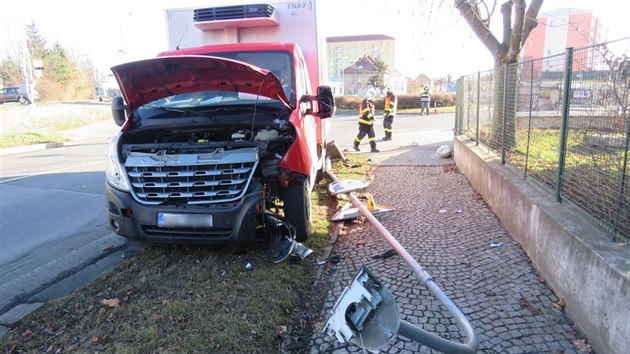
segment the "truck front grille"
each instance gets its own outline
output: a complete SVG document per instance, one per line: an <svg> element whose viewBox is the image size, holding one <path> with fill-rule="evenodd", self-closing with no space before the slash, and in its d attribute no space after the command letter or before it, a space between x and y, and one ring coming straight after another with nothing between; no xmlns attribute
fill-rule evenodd
<svg viewBox="0 0 630 354"><path fill-rule="evenodd" d="M246 192L258 162L258 154L255 148L242 149L229 151L219 150L209 153L198 154L130 153L126 160L125 165L131 186L132 194L139 203L156 205L161 204L189 204L193 205L221 203L239 200Z"/></svg>
<svg viewBox="0 0 630 354"><path fill-rule="evenodd" d="M205 22L212 21L231 20L253 18L268 18L273 16L275 10L271 5L263 4L256 4L254 5L242 5L195 9L193 13L193 18L194 22Z"/></svg>

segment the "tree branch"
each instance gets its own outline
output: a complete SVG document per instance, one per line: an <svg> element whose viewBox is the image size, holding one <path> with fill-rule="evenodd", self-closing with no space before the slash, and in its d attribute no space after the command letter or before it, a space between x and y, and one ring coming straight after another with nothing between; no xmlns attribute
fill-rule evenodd
<svg viewBox="0 0 630 354"><path fill-rule="evenodd" d="M511 38L512 29L511 20L513 0L508 0L501 6L501 10L503 23L503 37L501 45L502 49L502 57L508 52L509 46L509 42Z"/></svg>
<svg viewBox="0 0 630 354"><path fill-rule="evenodd" d="M531 32L538 24L537 17L544 0L532 0L528 9L525 16L525 20L522 38L522 43L525 43Z"/></svg>
<svg viewBox="0 0 630 354"><path fill-rule="evenodd" d="M514 0L514 10L515 14L514 19L514 23L510 41L509 49L506 55L505 62L510 63L515 62L519 52L524 44L524 41L522 41L523 32L523 28L525 20L525 13L526 5L525 0Z"/></svg>
<svg viewBox="0 0 630 354"><path fill-rule="evenodd" d="M489 29L484 23L483 20L467 0L454 0L454 4L462 16L467 22L475 34L479 39L493 55L497 59L496 53L501 53L502 51L501 45Z"/></svg>

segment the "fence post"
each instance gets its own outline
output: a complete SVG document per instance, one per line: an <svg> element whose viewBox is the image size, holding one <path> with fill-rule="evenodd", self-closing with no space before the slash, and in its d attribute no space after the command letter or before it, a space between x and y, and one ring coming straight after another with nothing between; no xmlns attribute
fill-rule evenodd
<svg viewBox="0 0 630 354"><path fill-rule="evenodd" d="M477 97L476 102L477 106L476 115L476 138L475 136L476 146L480 145L479 144L479 139L480 119L480 73L478 70L477 77Z"/></svg>
<svg viewBox="0 0 630 354"><path fill-rule="evenodd" d="M534 68L534 62L533 60L529 62L531 63L530 70L530 88L529 111L528 122L527 139L527 143L525 163L524 174L524 179L526 179L528 171L529 153L531 138L531 127L532 117L533 95L533 90Z"/></svg>
<svg viewBox="0 0 630 354"><path fill-rule="evenodd" d="M455 115L455 131L457 134L461 134L461 129L459 121L460 120L461 102L460 86L461 84L461 75L457 80L456 98Z"/></svg>
<svg viewBox="0 0 630 354"><path fill-rule="evenodd" d="M503 64L503 75L504 81L503 92L502 115L502 123L501 146L501 163L504 165L506 162L505 136L506 128L506 120L507 98L508 72L507 64Z"/></svg>
<svg viewBox="0 0 630 354"><path fill-rule="evenodd" d="M470 129L470 121L471 111L470 113L471 107L471 103L470 105L471 99L471 87L470 76L469 79L467 87L466 101L467 113L466 126L466 130L469 135Z"/></svg>
<svg viewBox="0 0 630 354"><path fill-rule="evenodd" d="M562 119L560 135L560 148L559 161L556 191L556 202L562 202L561 194L563 187L563 179L566 157L566 151L568 128L568 118L570 101L569 97L570 93L572 73L573 53L573 47L568 47L565 52L565 64L562 110Z"/></svg>
<svg viewBox="0 0 630 354"><path fill-rule="evenodd" d="M620 224L621 215L623 211L622 206L623 195L624 193L626 181L626 176L628 169L628 163L630 144L630 117L626 116L626 132L625 151L624 160L622 166L622 170L620 176L621 181L617 201L617 212L614 224L614 228L615 232L614 234L613 241L617 241L618 237L620 233L619 230L621 229Z"/></svg>

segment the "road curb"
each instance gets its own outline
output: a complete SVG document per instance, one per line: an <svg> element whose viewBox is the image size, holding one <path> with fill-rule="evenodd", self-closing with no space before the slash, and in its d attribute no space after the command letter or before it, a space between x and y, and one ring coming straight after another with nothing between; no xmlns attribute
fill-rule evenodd
<svg viewBox="0 0 630 354"><path fill-rule="evenodd" d="M63 142L48 142L50 143L45 143L21 146L8 148L0 148L0 156L12 155L17 154L38 151L54 148L60 147L67 146L67 143Z"/></svg>

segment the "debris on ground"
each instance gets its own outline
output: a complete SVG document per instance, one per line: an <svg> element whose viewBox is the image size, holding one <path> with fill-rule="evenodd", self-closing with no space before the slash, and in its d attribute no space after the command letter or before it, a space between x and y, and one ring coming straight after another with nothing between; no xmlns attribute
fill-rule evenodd
<svg viewBox="0 0 630 354"><path fill-rule="evenodd" d="M386 259L398 254L392 249L380 254L371 257L374 259Z"/></svg>
<svg viewBox="0 0 630 354"><path fill-rule="evenodd" d="M583 352L588 352L588 353L592 352L592 350L591 345L587 344L585 340L583 339L579 339L573 341L574 346L579 350Z"/></svg>
<svg viewBox="0 0 630 354"><path fill-rule="evenodd" d="M554 307L561 311L565 308L566 305L565 302L564 298L560 298L558 302L554 303Z"/></svg>

